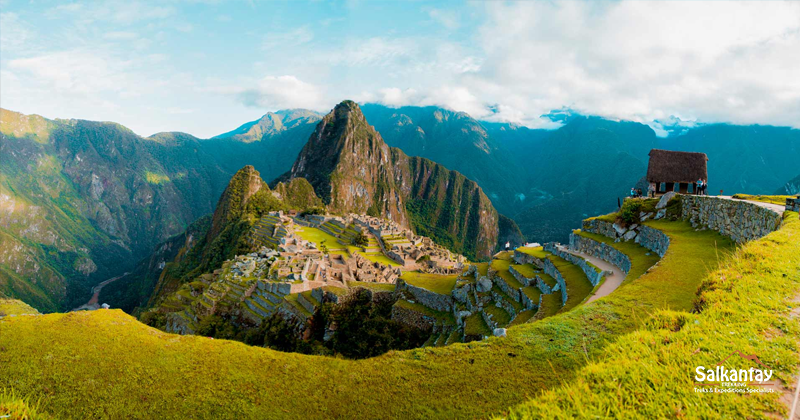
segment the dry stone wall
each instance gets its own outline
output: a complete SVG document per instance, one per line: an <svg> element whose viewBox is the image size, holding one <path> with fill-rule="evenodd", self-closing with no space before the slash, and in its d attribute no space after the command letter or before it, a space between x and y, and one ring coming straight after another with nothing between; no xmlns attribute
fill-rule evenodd
<svg viewBox="0 0 800 420"><path fill-rule="evenodd" d="M607 244L573 233L570 236L570 248L576 251L599 258L621 269L626 274L631 270L631 262L628 256Z"/></svg>
<svg viewBox="0 0 800 420"><path fill-rule="evenodd" d="M560 249L553 243L548 243L544 245L544 249L562 258L579 267L580 267L594 287L595 286L600 283L607 273L590 264L589 262L582 258Z"/></svg>
<svg viewBox="0 0 800 420"><path fill-rule="evenodd" d="M763 237L780 227L781 216L771 210L746 201L718 198L719 197L684 195L682 199L682 217L692 223L693 227L705 227L716 231L738 243L742 243Z"/></svg>
<svg viewBox="0 0 800 420"><path fill-rule="evenodd" d="M640 226L639 231L635 239L635 242L648 249L654 252L663 258L669 248L670 242L669 237L659 230L646 226Z"/></svg>
<svg viewBox="0 0 800 420"><path fill-rule="evenodd" d="M557 284L551 291L561 291L562 301L562 305L566 303L567 299L567 295L566 284L565 280L554 264L548 259L543 259L543 268L544 272L552 277L556 280Z"/></svg>
<svg viewBox="0 0 800 420"><path fill-rule="evenodd" d="M392 307L391 318L392 320L421 329L425 331L431 331L437 323L436 319L432 317L411 309L408 309L399 305L395 305Z"/></svg>
<svg viewBox="0 0 800 420"><path fill-rule="evenodd" d="M400 292L407 291L412 295L417 302L427 307L438 311L449 312L453 309L453 297L449 295L444 295L432 292L422 288L411 285L400 279L398 279L396 291Z"/></svg>

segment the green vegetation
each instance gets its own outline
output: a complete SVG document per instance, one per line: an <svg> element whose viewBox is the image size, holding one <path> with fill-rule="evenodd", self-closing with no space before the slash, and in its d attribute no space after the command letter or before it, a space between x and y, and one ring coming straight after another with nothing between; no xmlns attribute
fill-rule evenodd
<svg viewBox="0 0 800 420"><path fill-rule="evenodd" d="M491 336L492 332L489 328L480 312L476 312L464 319L465 324L464 327L464 331L466 336Z"/></svg>
<svg viewBox="0 0 800 420"><path fill-rule="evenodd" d="M363 233L362 232L358 232L353 236L352 243L352 244L361 247L366 247L369 243L368 237Z"/></svg>
<svg viewBox="0 0 800 420"><path fill-rule="evenodd" d="M7 418L11 420L49 420L51 417L37 410L37 404L29 401L16 395L13 391L4 388L0 388L0 418Z"/></svg>
<svg viewBox="0 0 800 420"><path fill-rule="evenodd" d="M557 283L556 279L549 275L543 272L541 272L536 274L541 280L551 288L555 287Z"/></svg>
<svg viewBox="0 0 800 420"><path fill-rule="evenodd" d="M402 273L400 278L409 284L418 287L423 288L432 292L447 295L451 293L455 286L458 275L442 275L407 271Z"/></svg>
<svg viewBox="0 0 800 420"><path fill-rule="evenodd" d="M489 263L483 262L485 263L478 263L476 264L478 273L480 276L487 276L488 274Z"/></svg>
<svg viewBox="0 0 800 420"><path fill-rule="evenodd" d="M523 324L529 321L535 314L537 310L533 309L531 310L526 310L519 312L512 322L508 326L509 328L514 326ZM538 303L538 297L537 300Z"/></svg>
<svg viewBox="0 0 800 420"><path fill-rule="evenodd" d="M377 262L382 264L397 267L401 265L381 253L374 254L376 253L361 253L362 256L368 260L373 262Z"/></svg>
<svg viewBox="0 0 800 420"><path fill-rule="evenodd" d="M339 247L339 243L337 238L317 228L295 226L295 232L300 239L306 240L315 244L319 247L324 244L330 249L335 249Z"/></svg>
<svg viewBox="0 0 800 420"><path fill-rule="evenodd" d="M455 325L455 320L452 313L448 312L438 311L428 308L428 307L418 303L413 303L408 301L404 299L400 299L394 304L405 309L412 310L437 319L449 325Z"/></svg>
<svg viewBox="0 0 800 420"><path fill-rule="evenodd" d="M539 301L539 296L542 294L540 289L536 285L533 285L522 288L522 292L537 306Z"/></svg>
<svg viewBox="0 0 800 420"><path fill-rule="evenodd" d="M511 252L501 252L491 262L491 268L497 272L497 275L504 279L507 284L515 289L519 289L523 287L523 284L518 281L509 271L509 268L513 261L512 259L513 253Z"/></svg>
<svg viewBox="0 0 800 420"><path fill-rule="evenodd" d="M170 180L169 176L155 172L145 171L145 178L147 182L151 184L160 185L169 182Z"/></svg>
<svg viewBox="0 0 800 420"><path fill-rule="evenodd" d="M534 278L539 270L530 264L521 264L523 265L515 264L509 265L514 268L518 272L526 278L530 279Z"/></svg>
<svg viewBox="0 0 800 420"><path fill-rule="evenodd" d="M500 326L504 326L508 325L511 320L511 316L505 309L498 307L494 305L489 305L484 308L484 311L489 315L491 315L491 319L495 322Z"/></svg>
<svg viewBox="0 0 800 420"><path fill-rule="evenodd" d="M541 295L541 303L535 316L539 320L546 318L551 317L558 313L562 305L562 298L560 292L554 292L556 293L545 294Z"/></svg>
<svg viewBox="0 0 800 420"><path fill-rule="evenodd" d="M579 304L591 293L593 286L581 268L555 255L549 255L548 258L555 266L565 281L567 293L567 300L559 312L565 312L570 310Z"/></svg>
<svg viewBox="0 0 800 420"><path fill-rule="evenodd" d="M363 287L374 291L381 292L393 292L396 288L396 284L386 283L364 282L355 281L351 281L347 283L349 287Z"/></svg>
<svg viewBox="0 0 800 420"><path fill-rule="evenodd" d="M569 382L589 361L597 359L613 341L644 326L656 310L689 311L696 289L716 261L735 246L727 239L711 231L695 232L688 223L659 221L647 224L662 230L671 237L670 250L657 267L636 280L629 280L607 297L548 318L510 328L507 337L451 346L398 351L359 361L277 352L229 341L168 334L149 328L118 310L25 317L5 317L0 322L0 364L0 384L11 384L17 391L36 396L48 396L41 408L61 418L124 417L126 412L155 418L224 417L233 412L240 417L294 418L300 413L307 418L348 418L368 415L383 418L475 417L497 415L543 391ZM99 388L86 378L116 378L114 386ZM790 246L773 243L767 239L763 241L769 247ZM420 393L419 383L425 383L426 393ZM312 389L326 389L324 393L308 392ZM397 304L418 307L400 300Z"/></svg>
<svg viewBox="0 0 800 420"><path fill-rule="evenodd" d="M0 295L0 317L11 315L34 314L40 313L34 308L19 300L2 298L2 295Z"/></svg>
<svg viewBox="0 0 800 420"><path fill-rule="evenodd" d="M576 230L575 234L609 245L626 255L631 261L631 269L624 281L635 279L639 277L643 274L651 267L659 261L659 256L646 248L633 242L615 242L614 240L602 235Z"/></svg>
<svg viewBox="0 0 800 420"><path fill-rule="evenodd" d="M515 408L509 418L547 417L552 418L596 417L625 418L671 418L682 412L694 418L717 418L722 412L742 418L766 418L768 412L782 418L787 414L779 392L754 395L746 395L694 392L692 374L697 365L712 366L735 351L757 355L762 362L776 370L776 377L787 384L792 384L799 362L796 343L800 338L800 330L795 321L798 305L796 297L800 289L800 262L797 258L800 253L800 222L796 213L787 213L782 228L762 239L744 245L716 271L706 277L698 291L696 306L699 314L660 309L646 323L646 327L621 337L603 351L571 381ZM750 368L745 364L736 368Z"/></svg>
<svg viewBox="0 0 800 420"><path fill-rule="evenodd" d="M536 258L543 259L550 253L544 251L542 246L537 247L520 247L516 249L516 250L521 252L532 256Z"/></svg>
<svg viewBox="0 0 800 420"><path fill-rule="evenodd" d="M629 226L636 223L639 223L640 219L640 212L653 213L656 211L655 206L658 203L659 199L642 198L628 198L623 202L622 207L618 213L617 216L618 221L624 226Z"/></svg>
<svg viewBox="0 0 800 420"><path fill-rule="evenodd" d="M784 206L787 198L793 198L796 196L780 195L758 195L740 194L736 194L731 197L736 199L762 202Z"/></svg>
<svg viewBox="0 0 800 420"><path fill-rule="evenodd" d="M295 331L296 325L286 321L278 314L271 317L264 333L264 344L277 350L298 352L308 354L336 356L354 359L360 359L378 356L390 350L401 350L419 347L430 335L421 330L401 324L391 319L391 312L395 299L371 299L372 294L365 289L357 289L344 303L336 305L329 303L319 305L308 325L308 329L304 338L299 340ZM336 325L336 333L329 339L324 339L330 325Z"/></svg>

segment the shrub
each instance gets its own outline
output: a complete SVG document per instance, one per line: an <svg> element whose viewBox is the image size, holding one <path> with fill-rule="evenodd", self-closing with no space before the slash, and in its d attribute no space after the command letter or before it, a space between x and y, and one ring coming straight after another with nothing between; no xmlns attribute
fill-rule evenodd
<svg viewBox="0 0 800 420"><path fill-rule="evenodd" d="M360 232L354 236L352 241L354 245L358 246L365 247L368 245L368 239L367 237L364 233Z"/></svg>
<svg viewBox="0 0 800 420"><path fill-rule="evenodd" d="M639 214L642 208L642 200L628 199L623 204L621 209L619 213L619 220L623 226L627 226L631 225L639 221Z"/></svg>

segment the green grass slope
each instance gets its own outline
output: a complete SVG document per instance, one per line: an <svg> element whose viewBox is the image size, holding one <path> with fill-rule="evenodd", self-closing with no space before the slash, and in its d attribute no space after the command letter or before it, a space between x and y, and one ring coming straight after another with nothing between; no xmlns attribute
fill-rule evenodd
<svg viewBox="0 0 800 420"><path fill-rule="evenodd" d="M748 395L731 393L695 393L693 382L695 366L712 366L735 351L757 355L762 362L776 371L777 377L791 386L795 381L792 376L797 372L800 328L797 323L800 291L800 224L797 213L787 213L783 227L764 238L745 245L701 284L696 302L699 313L693 314L660 309L644 328L620 338L580 371L574 380L514 409L510 418L682 418L718 418L722 415L732 418L770 418L786 416L786 407L780 403L781 392Z"/></svg>
<svg viewBox="0 0 800 420"><path fill-rule="evenodd" d="M42 408L62 418L122 417L131 418L357 418L465 418L497 415L573 378L590 361L596 360L617 337L638 330L657 310L689 311L693 305L691 297L706 275L734 244L712 231L696 232L686 223L664 222L651 225L664 230L671 238L672 246L655 270L625 284L609 296L546 319L509 328L507 338L492 338L479 342L388 353L375 358L356 361L283 353L230 341L167 334L148 327L118 310L25 317L7 317L0 320L0 378L0 385L42 398ZM690 298L673 300L674 295Z"/></svg>

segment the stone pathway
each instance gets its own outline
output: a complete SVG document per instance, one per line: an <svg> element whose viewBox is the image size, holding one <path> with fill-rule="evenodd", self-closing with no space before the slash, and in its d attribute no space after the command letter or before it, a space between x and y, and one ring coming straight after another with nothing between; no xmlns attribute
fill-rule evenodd
<svg viewBox="0 0 800 420"><path fill-rule="evenodd" d="M708 196L711 197L715 197L723 199L738 201L745 201L756 205L760 207L766 208L773 211L782 216L785 211L785 205L780 205L758 201L748 200L743 200L735 199L731 196Z"/></svg>
<svg viewBox="0 0 800 420"><path fill-rule="evenodd" d="M622 270L602 259L582 253L574 251L562 245L558 245L559 249L585 259L602 270L612 273L606 275L605 280L592 296L590 296L586 303L596 300L608 295L619 287L625 278L625 274Z"/></svg>

